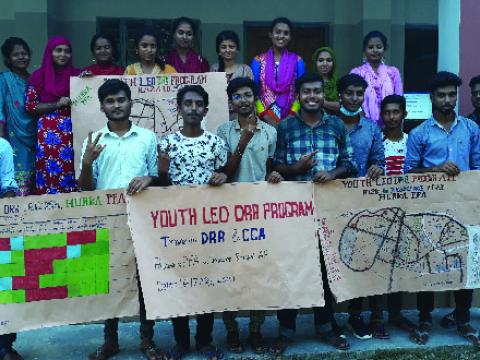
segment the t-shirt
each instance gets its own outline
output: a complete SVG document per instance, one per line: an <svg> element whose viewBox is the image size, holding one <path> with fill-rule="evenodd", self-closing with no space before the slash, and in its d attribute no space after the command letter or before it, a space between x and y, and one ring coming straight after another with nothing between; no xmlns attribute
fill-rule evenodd
<svg viewBox="0 0 480 360"><path fill-rule="evenodd" d="M406 153L406 147L408 135L403 133L403 138L399 141L393 141L386 138L383 141L385 153L386 169L386 176L395 175L399 175L404 174L404 165Z"/></svg>
<svg viewBox="0 0 480 360"><path fill-rule="evenodd" d="M168 154L170 158L169 177L172 184L180 185L193 184L207 184L213 172L225 166L227 161L227 148L225 142L219 137L205 130L202 135L198 137L186 137L179 132L174 133L163 137L160 141L160 150L165 153L168 148Z"/></svg>

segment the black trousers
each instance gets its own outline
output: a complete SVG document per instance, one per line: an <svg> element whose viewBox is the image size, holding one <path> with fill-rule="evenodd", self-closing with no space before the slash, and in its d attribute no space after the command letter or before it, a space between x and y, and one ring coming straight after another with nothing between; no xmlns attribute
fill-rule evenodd
<svg viewBox="0 0 480 360"><path fill-rule="evenodd" d="M376 295L374 296L369 296L365 298L356 298L349 301L348 306L348 313L351 315L360 315L362 311L362 305L364 299L368 299L369 307L371 314L371 321L383 321L383 315L382 310L380 305L381 303L381 296Z"/></svg>
<svg viewBox="0 0 480 360"><path fill-rule="evenodd" d="M16 333L12 333L8 334L0 335L0 353L3 350L7 351L11 349L14 341L16 340Z"/></svg>
<svg viewBox="0 0 480 360"><path fill-rule="evenodd" d="M462 289L453 292L455 301L455 309L453 313L456 320L458 324L462 324L470 322L470 310L472 303L473 294L473 290L469 289ZM422 292L417 294L417 308L419 311L419 320L421 321L432 322L431 313L434 308L434 292Z"/></svg>
<svg viewBox="0 0 480 360"><path fill-rule="evenodd" d="M321 331L330 330L332 326L326 326L329 325L336 326L333 308L333 297L329 285L325 263L322 252L320 250L320 260L322 275L323 286L325 303L324 307L313 307L315 328L317 332ZM280 335L288 337L292 337L296 329L296 320L298 313L298 309L285 309L277 311L277 317L280 327Z"/></svg>
<svg viewBox="0 0 480 360"><path fill-rule="evenodd" d="M138 280L139 297L140 313L140 337L142 341L153 341L155 321L146 319L146 313L142 290L140 280ZM105 342L111 342L118 343L118 325L119 319L115 318L113 319L109 319L105 321L104 332L104 336Z"/></svg>
<svg viewBox="0 0 480 360"><path fill-rule="evenodd" d="M212 335L214 320L214 314L212 313L197 315L197 326L195 338L196 344L196 349L198 350L205 346L210 344L213 340ZM181 347L185 349L190 349L190 336L189 319L188 315L183 317L173 318L172 320L175 342Z"/></svg>

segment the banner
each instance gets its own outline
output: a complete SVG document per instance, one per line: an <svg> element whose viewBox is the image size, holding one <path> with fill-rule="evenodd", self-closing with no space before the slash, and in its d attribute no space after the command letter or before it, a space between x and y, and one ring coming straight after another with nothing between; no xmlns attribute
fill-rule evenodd
<svg viewBox="0 0 480 360"><path fill-rule="evenodd" d="M330 286L338 302L360 297L402 291L438 291L480 287L480 192L475 190L480 182L480 171L462 173L459 177L450 177L444 173L416 174L382 177L375 181L364 178L339 180L326 184L315 185L315 201L320 220L320 234Z"/></svg>
<svg viewBox="0 0 480 360"><path fill-rule="evenodd" d="M138 315L138 293L135 262L130 232L127 225L124 191L103 191L10 198L0 199L0 334L30 329L99 320L116 317Z"/></svg>
<svg viewBox="0 0 480 360"><path fill-rule="evenodd" d="M90 131L96 131L104 127L107 122L105 115L100 110L100 104L98 98L98 89L107 79L118 78L125 82L130 86L133 104L132 108L131 119L135 124L153 131L160 137L164 135L172 133L181 129L183 121L177 110L176 96L179 89L186 85L202 85L209 95L209 101L208 112L203 122L203 127L216 134L217 127L222 123L229 120L228 105L228 100L226 92L227 83L225 73L215 72L207 73L186 74L181 73L158 75L126 76L108 76L70 77L70 94L72 101L72 122L74 138L73 146L74 150L76 178L79 174L79 164L83 142Z"/></svg>
<svg viewBox="0 0 480 360"><path fill-rule="evenodd" d="M314 205L311 183L285 183L280 184L254 183L225 184L219 187L195 186L151 188L126 200L148 319L164 319L192 314L241 310L252 310L312 307L324 305L318 241L316 235L314 219Z"/></svg>

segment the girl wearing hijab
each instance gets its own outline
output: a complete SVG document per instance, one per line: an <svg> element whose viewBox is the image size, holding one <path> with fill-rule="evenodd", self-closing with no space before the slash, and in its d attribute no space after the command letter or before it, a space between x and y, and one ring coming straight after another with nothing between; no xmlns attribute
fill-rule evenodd
<svg viewBox="0 0 480 360"><path fill-rule="evenodd" d="M338 77L337 79L336 67L337 65L334 51L328 47L321 47L316 49L312 57L313 64L313 68L316 69L320 76L322 77L324 85L324 104L323 106L326 111L331 114L335 114L340 110L340 105L338 100L337 83Z"/></svg>
<svg viewBox="0 0 480 360"><path fill-rule="evenodd" d="M69 85L71 76L79 76L80 70L72 66L72 53L70 41L62 36L55 36L49 40L45 49L41 67L33 73L28 82L25 106L26 110L37 118L36 182L36 194L50 194L71 192L77 190L74 173L72 125L70 115L71 101L69 97L70 93Z"/></svg>

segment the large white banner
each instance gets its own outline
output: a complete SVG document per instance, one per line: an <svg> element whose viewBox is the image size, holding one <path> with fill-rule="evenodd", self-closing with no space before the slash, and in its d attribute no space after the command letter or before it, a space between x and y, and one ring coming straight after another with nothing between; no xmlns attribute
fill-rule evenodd
<svg viewBox="0 0 480 360"><path fill-rule="evenodd" d="M285 183L274 185L263 183L248 184L226 184L219 187L197 186L153 188L127 199L127 205L148 318L168 318L192 314L245 309L272 309L312 307L324 305L318 242L315 231L315 212L311 183Z"/></svg>

